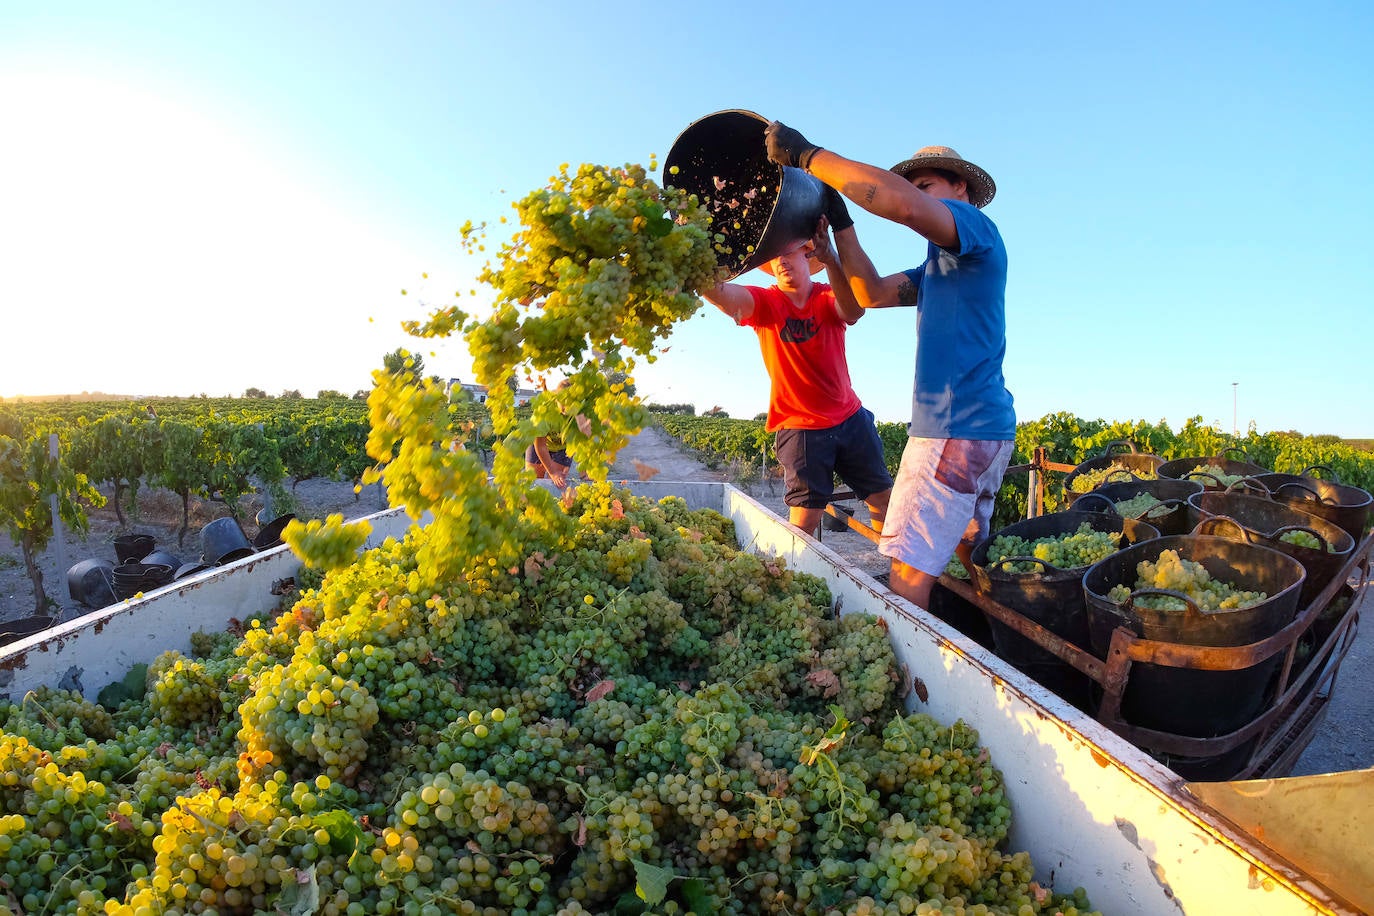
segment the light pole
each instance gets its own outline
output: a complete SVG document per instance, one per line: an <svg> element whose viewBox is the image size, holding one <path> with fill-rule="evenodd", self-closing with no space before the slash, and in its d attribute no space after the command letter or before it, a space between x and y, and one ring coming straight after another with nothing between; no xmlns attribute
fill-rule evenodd
<svg viewBox="0 0 1374 916"><path fill-rule="evenodd" d="M1238 424L1236 407L1237 401L1237 394L1238 382L1233 382L1233 436L1238 436Z"/></svg>

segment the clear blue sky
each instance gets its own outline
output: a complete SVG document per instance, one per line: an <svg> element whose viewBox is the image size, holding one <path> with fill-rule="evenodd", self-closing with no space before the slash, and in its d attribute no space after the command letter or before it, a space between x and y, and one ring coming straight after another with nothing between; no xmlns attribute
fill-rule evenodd
<svg viewBox="0 0 1374 916"><path fill-rule="evenodd" d="M999 195L986 211L999 223L1010 255L1008 380L1022 421L1062 409L1087 418L1181 422L1197 414L1216 426L1374 437L1374 374L1366 368L1374 257L1371 115L1374 110L1374 4L1363 2L828 4L451 3L10 3L0 6L0 290L6 330L0 349L0 396L95 390L136 395L365 388L384 353L408 342L397 323L474 286L476 266L457 253L457 226L508 214L511 200L541 185L561 162L646 163L698 116L741 107L787 122L824 147L887 167L925 144L951 145L995 176ZM749 417L765 410L767 384L752 335L707 306L673 336L670 352L638 376L641 395ZM907 418L915 343L913 311L868 314L850 334L854 387L882 421ZM915 267L925 250L909 232L860 212L857 230L881 271ZM465 351L458 340L435 349L416 343L433 373L470 378Z"/></svg>

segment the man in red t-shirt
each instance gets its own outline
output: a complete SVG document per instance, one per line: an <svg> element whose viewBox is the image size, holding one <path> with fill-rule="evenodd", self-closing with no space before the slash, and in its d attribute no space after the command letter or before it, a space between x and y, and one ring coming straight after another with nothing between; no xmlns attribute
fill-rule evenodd
<svg viewBox="0 0 1374 916"><path fill-rule="evenodd" d="M771 384L766 430L775 432L776 452L783 469L790 523L812 535L832 495L835 474L869 507L872 526L881 531L892 485L872 414L863 407L851 384L845 352L845 330L863 314L850 289L829 236L827 224L823 219L814 238L765 264L762 268L777 279L769 288L723 283L704 292L704 297L739 324L755 329ZM831 285L814 283L809 274L825 266Z"/></svg>

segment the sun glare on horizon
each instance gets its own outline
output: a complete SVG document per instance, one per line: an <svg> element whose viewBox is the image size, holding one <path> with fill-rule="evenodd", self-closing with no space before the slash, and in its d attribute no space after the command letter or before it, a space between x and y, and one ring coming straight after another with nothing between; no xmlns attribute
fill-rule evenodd
<svg viewBox="0 0 1374 916"><path fill-rule="evenodd" d="M184 99L112 79L68 72L0 69L0 116L14 141L0 145L0 173L20 179L8 183L0 228L0 244L9 265L0 274L0 301L6 302L10 332L0 368L0 397L101 391L127 394L238 393L251 384L269 389L291 364L317 360L316 381L283 382L290 388L337 388L346 383L330 376L331 363L351 367L344 378L362 377L401 341L381 340L370 316L389 318L400 289L423 265L381 227L362 225L306 171L300 154L284 153L231 119L221 120Z"/></svg>

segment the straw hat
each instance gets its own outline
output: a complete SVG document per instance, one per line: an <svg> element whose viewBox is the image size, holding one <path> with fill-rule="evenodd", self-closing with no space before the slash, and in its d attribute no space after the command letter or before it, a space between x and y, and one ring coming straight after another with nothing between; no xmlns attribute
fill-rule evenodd
<svg viewBox="0 0 1374 916"><path fill-rule="evenodd" d="M978 166L964 159L953 149L945 146L926 146L914 153L912 157L893 166L890 171L908 179L912 171L922 168L942 169L955 173L966 181L969 200L975 207L982 208L992 200L996 191L995 183L989 174Z"/></svg>
<svg viewBox="0 0 1374 916"><path fill-rule="evenodd" d="M810 269L810 274L814 275L820 272L825 266L816 258L808 258ZM772 265L772 260L770 259L759 266L759 269L771 276L776 276ZM810 247L808 243L803 247Z"/></svg>

